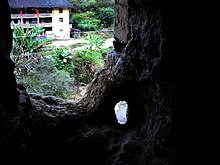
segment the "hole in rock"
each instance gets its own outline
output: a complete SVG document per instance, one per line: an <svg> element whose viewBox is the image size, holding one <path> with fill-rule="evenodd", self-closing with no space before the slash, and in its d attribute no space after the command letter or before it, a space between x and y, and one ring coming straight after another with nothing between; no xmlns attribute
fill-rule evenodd
<svg viewBox="0 0 220 165"><path fill-rule="evenodd" d="M128 119L128 110L129 112L128 107L128 105L126 101L119 101L115 106L114 111L115 109L115 112L116 118L119 124L126 124Z"/></svg>

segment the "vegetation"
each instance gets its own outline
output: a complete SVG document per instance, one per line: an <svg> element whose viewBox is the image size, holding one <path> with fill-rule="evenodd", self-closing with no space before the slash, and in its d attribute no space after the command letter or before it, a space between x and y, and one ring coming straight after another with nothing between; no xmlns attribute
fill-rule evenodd
<svg viewBox="0 0 220 165"><path fill-rule="evenodd" d="M104 54L105 54L110 50L108 49L102 49L101 47L105 41L102 39L97 35L92 34L85 38L89 41L89 42L84 50L80 50L75 52L75 58L73 59L75 64L75 76L76 82L80 83L84 83L86 84L90 82L92 80L95 73L96 72L101 68L103 67L104 63Z"/></svg>
<svg viewBox="0 0 220 165"><path fill-rule="evenodd" d="M72 0L72 4L73 3L75 7L71 10L72 14L71 18L75 21L76 25L76 27L84 31L97 30L98 30L101 28L105 28L110 27L113 25L114 19L114 8L113 10L114 5L114 1L112 0Z"/></svg>
<svg viewBox="0 0 220 165"><path fill-rule="evenodd" d="M95 18L95 12L91 11L87 11L87 12L76 14L72 16L72 17L77 25L77 29L78 28L84 31L98 30L100 27L100 22L101 22L100 20Z"/></svg>
<svg viewBox="0 0 220 165"><path fill-rule="evenodd" d="M74 8L72 10L73 13L80 13L85 12L91 10L95 10L100 7L109 7L113 8L114 6L114 0L71 0L72 4L73 2Z"/></svg>
<svg viewBox="0 0 220 165"><path fill-rule="evenodd" d="M84 85L89 83L93 78L95 73L103 67L104 63L103 59L105 54L110 51L111 48L103 49L102 46L105 40L94 34L90 34L86 37L84 37L88 42L84 46L84 50L70 51L68 47L51 47L51 50L46 50L38 49L38 52L29 52L21 53L17 51L12 52L12 58L16 64L15 73L17 78L17 82L22 84L26 87L28 92L33 93L37 93L41 95L52 95L57 97L66 98L71 98L78 86Z"/></svg>
<svg viewBox="0 0 220 165"><path fill-rule="evenodd" d="M24 29L19 26L14 24L13 39L13 45L12 58L16 64L15 71L18 83L23 83L29 93L37 93L41 95L51 95L63 98L71 98L78 86L87 85L93 78L95 73L104 67L104 56L113 48L102 48L105 38L100 35L90 33L84 38L88 41L85 45L81 44L72 45L69 47L51 47L51 49L47 51L42 49L47 43L53 41L50 39L38 37L46 30L42 27L36 27L31 28L29 27ZM75 7L71 10L71 18L76 22L76 27L84 31L97 31L101 28L105 28L112 27L114 18L114 12L113 8L114 4L114 0L71 0ZM83 46L84 50L78 50L73 51L69 50L78 46Z"/></svg>
<svg viewBox="0 0 220 165"><path fill-rule="evenodd" d="M26 28L25 29L20 26L21 25L16 25L13 23L14 30L13 31L13 44L14 44L13 48L15 48L12 50L18 53L30 53L35 52L46 43L51 41L51 39L47 38L42 38L38 37L46 30L41 26L37 27L35 26L32 28L30 28L30 25Z"/></svg>
<svg viewBox="0 0 220 165"><path fill-rule="evenodd" d="M110 7L101 7L97 10L97 14L96 14L101 23L103 27L108 27L112 26L112 25L114 21L114 9Z"/></svg>

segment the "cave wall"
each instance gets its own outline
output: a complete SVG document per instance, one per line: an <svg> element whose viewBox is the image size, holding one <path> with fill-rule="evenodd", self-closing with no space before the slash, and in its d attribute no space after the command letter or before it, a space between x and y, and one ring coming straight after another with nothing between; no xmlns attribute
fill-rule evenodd
<svg viewBox="0 0 220 165"><path fill-rule="evenodd" d="M122 43L126 43L127 42L128 34L129 36L128 27L128 0L126 1L115 0L115 4L118 4L113 7L115 7L114 12L115 10L115 23L114 27L115 25L114 33L115 37L117 37Z"/></svg>
<svg viewBox="0 0 220 165"><path fill-rule="evenodd" d="M10 14L7 1L3 0L0 5L0 14L4 20L0 28L0 150L1 162L28 164L28 165L57 163L64 164L71 162L76 162L96 164L127 165L173 165L189 164L187 162L198 162L198 158L193 154L201 148L194 131L199 128L192 124L195 119L194 113L197 108L194 98L200 95L199 89L196 85L193 66L195 54L194 42L201 38L191 37L194 23L189 21L194 20L192 9L192 4L181 0L174 1L170 0L165 2L161 0L115 0L115 30L114 35L117 40L114 44L115 50L106 57L108 64L103 70L99 72L91 83L85 96L78 102L67 102L53 97L29 95L22 85L17 85L13 73L14 65L9 57L12 42L10 26ZM126 125L118 124L114 114L114 105L121 100L127 100L129 108L129 117ZM190 28L188 22L192 23Z"/></svg>

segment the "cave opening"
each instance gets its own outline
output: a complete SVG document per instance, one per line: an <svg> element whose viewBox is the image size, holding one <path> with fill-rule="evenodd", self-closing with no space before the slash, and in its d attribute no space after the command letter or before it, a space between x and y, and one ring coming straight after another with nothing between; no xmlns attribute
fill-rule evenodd
<svg viewBox="0 0 220 165"><path fill-rule="evenodd" d="M31 3L28 7L17 4L13 0L8 2L11 9L11 25L13 36L13 41L12 50L10 56L15 65L14 73L18 84L22 84L30 95L34 97L41 96L54 96L58 98L73 101L81 99L84 95L89 85L100 71L106 68L105 58L109 52L113 50L114 30L114 0L109 1L71 1L74 3L74 7L70 7L65 13L69 12L69 18L74 20L75 20L75 25L69 24L67 26L73 27L78 31L76 36L70 36L66 38L66 36L60 37L59 36L55 29L54 22L59 18L52 13L57 13L56 9L51 8L50 10L46 11L47 4L43 4L40 10L40 22L43 22L37 27L28 17L37 17L33 13L37 9ZM51 27L50 31L47 31L48 22L44 22L46 18L50 18ZM18 8L23 6L24 12L19 15ZM58 23L62 25L65 30L66 24L64 20ZM62 13L57 15L63 20L65 15ZM46 33L53 33L52 37ZM25 0L20 3L25 4ZM84 15L86 15L86 20L84 20ZM65 21L68 18L66 15Z"/></svg>

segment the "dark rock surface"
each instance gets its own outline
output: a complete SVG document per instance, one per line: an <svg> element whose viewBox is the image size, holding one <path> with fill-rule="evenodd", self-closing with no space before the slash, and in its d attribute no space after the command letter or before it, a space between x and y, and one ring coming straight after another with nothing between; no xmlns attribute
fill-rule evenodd
<svg viewBox="0 0 220 165"><path fill-rule="evenodd" d="M12 42L11 37L9 11L5 0L0 3L0 14L3 19L0 28L0 154L0 164L8 164L12 163L33 165L46 164L67 164L71 162L81 164L88 164L135 165L168 165L197 164L201 159L202 153L200 149L205 146L197 140L202 137L197 135L202 126L199 116L194 115L202 108L198 105L205 99L198 101L194 98L202 98L201 89L197 85L200 79L194 77L202 64L195 63L197 47L193 43L201 40L191 34L198 34L191 31L197 26L191 20L197 15L191 10L194 6L181 0L174 1L150 0L115 0L116 19L115 24L115 36L118 40L114 44L116 48L114 62L109 55L107 67L99 72L89 86L85 95L81 100L74 102L69 102L48 96L28 95L22 85L17 85L13 73L14 66L9 57ZM115 116L114 107L119 100L125 100L129 107L129 116L127 124L123 125L118 124ZM194 154L199 152L199 157Z"/></svg>

